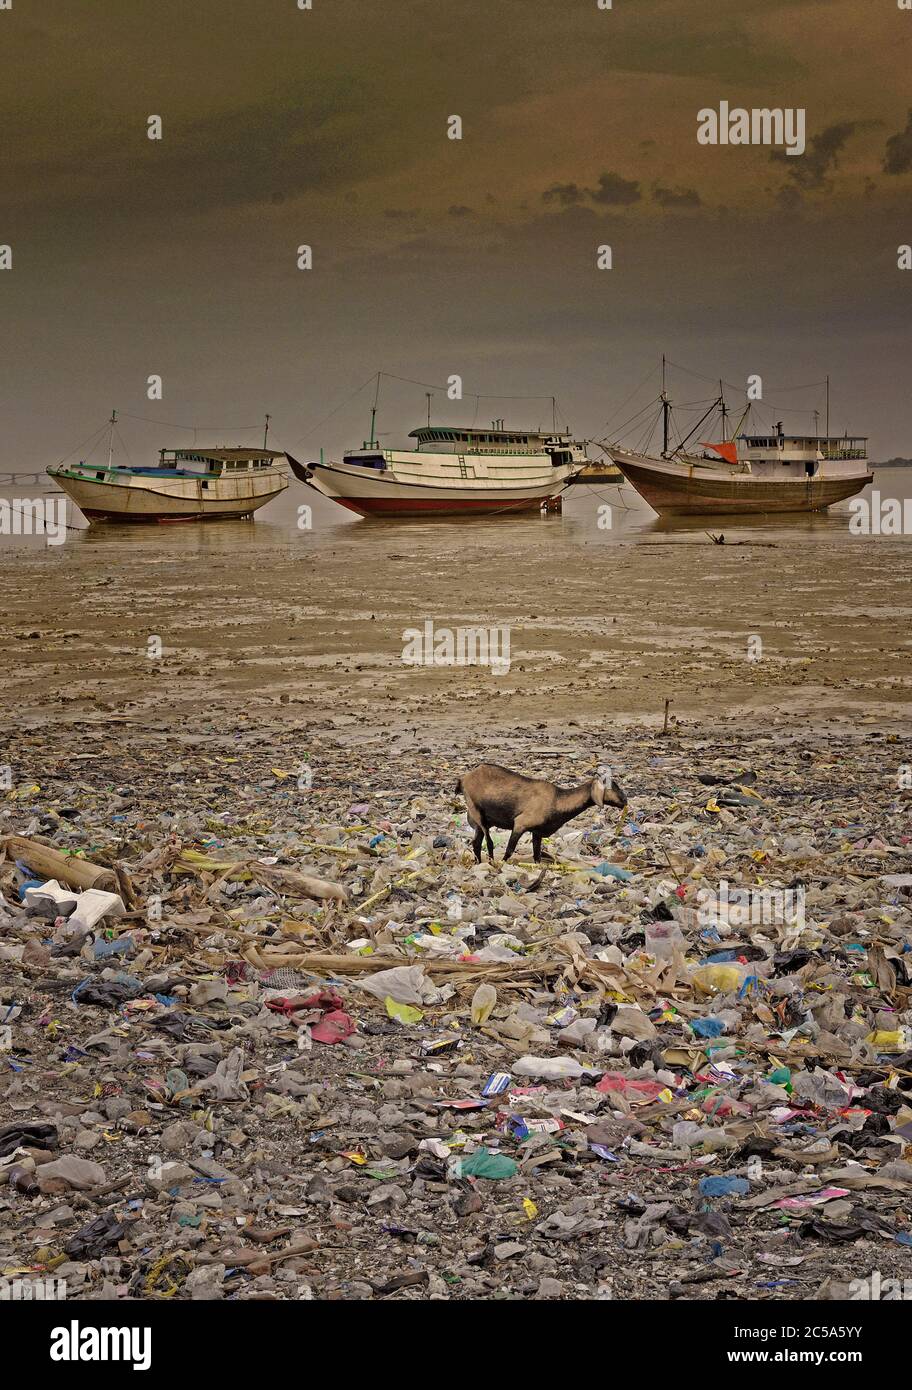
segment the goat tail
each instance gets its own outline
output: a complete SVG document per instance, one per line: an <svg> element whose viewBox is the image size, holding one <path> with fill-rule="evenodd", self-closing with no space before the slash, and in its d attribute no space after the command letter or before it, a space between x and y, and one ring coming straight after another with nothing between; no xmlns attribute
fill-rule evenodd
<svg viewBox="0 0 912 1390"><path fill-rule="evenodd" d="M457 780L454 788L454 792L458 794L462 792L463 788L462 783L462 777L460 776Z"/></svg>

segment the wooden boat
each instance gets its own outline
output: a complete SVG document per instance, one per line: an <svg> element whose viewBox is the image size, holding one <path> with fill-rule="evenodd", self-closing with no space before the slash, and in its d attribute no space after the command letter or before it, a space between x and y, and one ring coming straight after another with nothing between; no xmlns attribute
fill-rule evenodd
<svg viewBox="0 0 912 1390"><path fill-rule="evenodd" d="M867 441L865 437L785 433L781 421L771 430L735 434L718 442L702 441L704 454L686 453L686 443L717 409L721 409L723 433L727 414L722 393L678 447L670 447L670 404L664 385L659 400L663 422L663 449L659 457L613 445L608 452L626 479L655 511L664 516L753 514L819 511L857 494L874 479L867 463ZM749 405L742 417L742 425L750 410Z"/></svg>
<svg viewBox="0 0 912 1390"><path fill-rule="evenodd" d="M84 462L51 466L46 471L72 499L90 522L164 523L249 517L287 488L289 481L284 465L285 455L271 450L227 447L161 450L158 464L150 467L113 464L113 429L117 415L112 418L112 437L106 465Z"/></svg>
<svg viewBox="0 0 912 1390"><path fill-rule="evenodd" d="M620 469L610 460L590 461L570 481L572 485L622 482L624 477Z"/></svg>
<svg viewBox="0 0 912 1390"><path fill-rule="evenodd" d="M659 515L750 514L818 511L853 496L874 480L865 463L865 440L805 438L774 436L761 446L749 437L738 438L738 462L693 457L657 459L616 448L611 454L626 479Z"/></svg>
<svg viewBox="0 0 912 1390"><path fill-rule="evenodd" d="M364 517L412 518L504 514L543 509L560 494L588 460L585 445L572 439L567 432L505 430L503 420L494 421L490 429L427 426L410 432L409 438L416 441L412 450L382 448L376 441L372 414L371 437L361 448L344 453L341 463L321 460L304 464L288 455L288 462L297 479Z"/></svg>

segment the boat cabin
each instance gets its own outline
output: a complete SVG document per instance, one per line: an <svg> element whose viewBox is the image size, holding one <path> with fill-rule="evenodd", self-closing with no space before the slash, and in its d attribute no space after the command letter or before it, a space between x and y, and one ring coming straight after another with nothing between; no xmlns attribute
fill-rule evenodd
<svg viewBox="0 0 912 1390"><path fill-rule="evenodd" d="M263 449L219 448L202 449L195 447L187 449L160 450L158 467L153 471L159 474L164 471L174 476L220 475L224 473L248 472L272 468L275 460L285 456L279 452Z"/></svg>
<svg viewBox="0 0 912 1390"><path fill-rule="evenodd" d="M803 435L786 435L779 424L773 434L755 435L739 435L737 441L739 463L751 472L760 474L769 473L786 476L797 474L813 478L826 463L849 464L867 459L867 437Z"/></svg>
<svg viewBox="0 0 912 1390"><path fill-rule="evenodd" d="M548 452L564 443L569 447L570 435L564 432L516 431L504 429L502 421L495 421L489 429L427 426L411 431L408 437L417 440L417 450L463 454L472 453L523 454Z"/></svg>
<svg viewBox="0 0 912 1390"><path fill-rule="evenodd" d="M862 459L867 458L867 437L788 435L781 433L770 435L742 435L738 436L739 456L754 460L795 461L824 459L831 460Z"/></svg>

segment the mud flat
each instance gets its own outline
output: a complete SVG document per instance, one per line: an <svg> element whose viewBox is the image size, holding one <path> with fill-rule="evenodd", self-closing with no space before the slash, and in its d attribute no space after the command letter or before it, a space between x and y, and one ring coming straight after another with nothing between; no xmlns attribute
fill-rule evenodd
<svg viewBox="0 0 912 1390"><path fill-rule="evenodd" d="M702 530L617 525L607 541L593 523L599 493L572 501L564 517L474 526L342 524L297 534L278 524L240 523L143 531L97 528L57 548L7 547L0 553L5 661L0 683L5 709L23 717L80 721L93 711L142 720L163 709L182 715L206 705L238 716L285 701L315 717L322 709L425 726L440 719L475 723L480 704L486 720L506 723L587 716L619 721L661 719L666 698L681 719L732 713L756 720L874 719L899 728L908 717L912 680L911 577L903 538L852 538L836 516L728 532L726 546L713 546ZM407 631L430 621L435 629L492 628L509 631L509 669L497 676L486 666L407 665L402 659ZM162 657L150 656L150 637L160 637Z"/></svg>

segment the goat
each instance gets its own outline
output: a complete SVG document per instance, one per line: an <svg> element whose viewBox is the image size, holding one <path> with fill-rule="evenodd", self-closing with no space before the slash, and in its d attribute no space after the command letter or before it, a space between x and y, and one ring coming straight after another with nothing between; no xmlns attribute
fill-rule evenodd
<svg viewBox="0 0 912 1390"><path fill-rule="evenodd" d="M625 807L628 798L613 777L609 786L598 776L571 788L561 788L546 780L530 778L496 765L482 763L457 781L455 790L464 796L469 821L475 831L473 847L476 862L481 863L481 841L485 840L489 861L493 863L493 845L490 832L492 826L511 831L504 855L504 863L509 860L521 836L527 831L531 832L534 862L541 862L542 839L592 805Z"/></svg>

